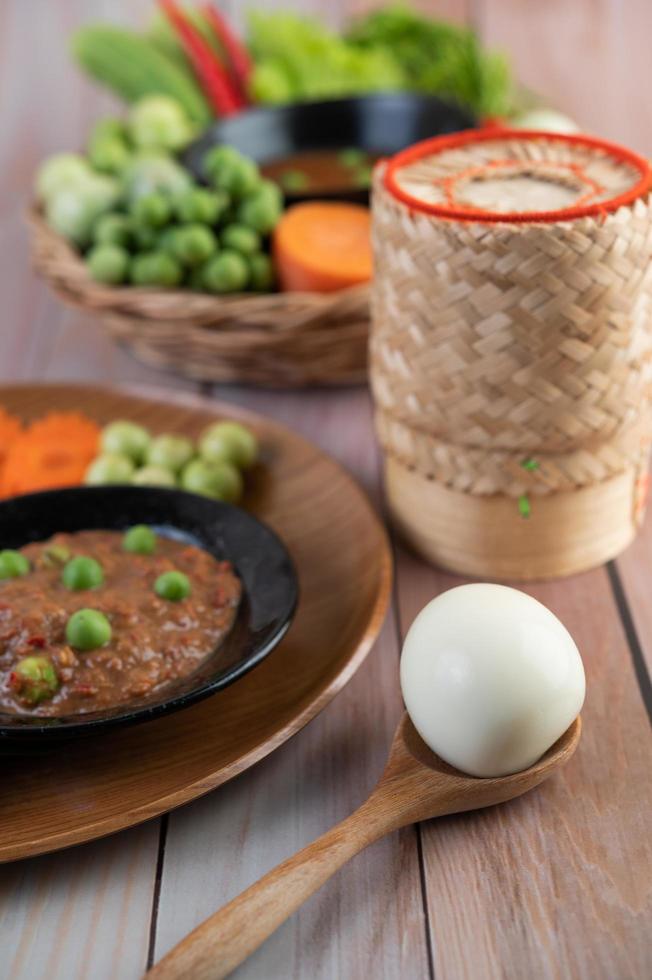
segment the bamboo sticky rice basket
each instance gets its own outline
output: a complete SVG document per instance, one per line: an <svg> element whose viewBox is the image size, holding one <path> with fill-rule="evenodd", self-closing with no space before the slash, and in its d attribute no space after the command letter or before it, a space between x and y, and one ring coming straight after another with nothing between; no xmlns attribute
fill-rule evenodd
<svg viewBox="0 0 652 980"><path fill-rule="evenodd" d="M385 455L387 487L393 518L412 546L433 561L458 572L489 577L528 579L568 574L597 565L619 553L633 537L645 511L651 427L652 333L652 218L649 165L631 151L588 137L496 130L457 134L418 144L376 170L373 210L375 273L372 302L371 376L378 432Z"/></svg>

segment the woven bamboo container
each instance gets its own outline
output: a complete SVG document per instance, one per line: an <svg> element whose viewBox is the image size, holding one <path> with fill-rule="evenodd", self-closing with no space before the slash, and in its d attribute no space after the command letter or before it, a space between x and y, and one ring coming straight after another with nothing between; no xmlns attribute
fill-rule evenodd
<svg viewBox="0 0 652 980"><path fill-rule="evenodd" d="M47 224L37 208L31 208L28 217L31 233L32 257L35 268L63 300L98 317L107 332L143 362L199 381L232 382L288 388L312 385L343 385L366 382L369 323L369 288L366 284L329 294L305 293L246 294L220 297L187 291L105 286L92 280L80 255Z"/></svg>
<svg viewBox="0 0 652 980"><path fill-rule="evenodd" d="M413 547L434 562L461 573L494 578L534 579L571 574L612 558L630 542L644 515L651 430L652 332L652 208L649 164L633 153L595 139L492 130L438 138L407 150L376 171L373 210L375 277L372 296L371 376L378 434L385 454L387 491L394 520Z"/></svg>

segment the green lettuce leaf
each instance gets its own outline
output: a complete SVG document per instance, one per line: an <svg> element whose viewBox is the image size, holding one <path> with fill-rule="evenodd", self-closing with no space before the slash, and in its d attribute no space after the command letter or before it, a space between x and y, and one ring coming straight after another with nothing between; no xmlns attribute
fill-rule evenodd
<svg viewBox="0 0 652 980"><path fill-rule="evenodd" d="M369 47L350 43L324 26L318 20L289 13L266 13L258 11L250 14L248 41L255 65L251 86L252 95L257 101L270 103L329 98L381 90L394 90L405 88L406 80L402 69L390 52L381 47Z"/></svg>
<svg viewBox="0 0 652 980"><path fill-rule="evenodd" d="M347 35L348 42L362 50L391 53L402 69L407 87L413 90L451 97L469 106L479 115L507 115L512 109L513 101L511 77L508 61L503 55L484 51L477 37L471 30L453 24L424 17L404 5L394 5L373 12L354 24Z"/></svg>

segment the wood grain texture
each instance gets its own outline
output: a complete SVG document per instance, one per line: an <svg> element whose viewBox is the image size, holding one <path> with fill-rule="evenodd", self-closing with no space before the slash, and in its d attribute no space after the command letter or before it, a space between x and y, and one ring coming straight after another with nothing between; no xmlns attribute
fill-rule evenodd
<svg viewBox="0 0 652 980"><path fill-rule="evenodd" d="M371 789L381 770L400 710L397 671L396 625L391 612L374 652L329 710L317 717L297 739L216 794L170 815L158 917L155 959L159 959L191 929L268 869L351 812ZM302 908L236 975L243 978L274 980L328 980L372 974L384 980L417 980L428 975L428 967L415 832L409 829L370 848ZM378 503L378 452L372 436L368 393L357 389L338 392L270 393L229 389L229 396L311 435L322 448L334 453Z"/></svg>
<svg viewBox="0 0 652 980"><path fill-rule="evenodd" d="M314 720L300 736L248 773L204 799L170 815L157 927L156 960L162 956L191 929L275 864L324 831L360 803L381 771L391 730L400 711L396 677L396 641L389 623L372 655L330 709ZM386 980L419 980L427 975L427 955L415 831L409 828L369 849L317 894L236 973L239 978L250 980L323 980L370 975Z"/></svg>
<svg viewBox="0 0 652 980"><path fill-rule="evenodd" d="M434 936L435 975L445 977L477 978L528 977L606 980L649 977L652 967L652 946L649 941L652 918L652 840L649 832L652 803L652 734L604 568L572 579L528 587L524 590L549 606L572 631L584 660L588 681L583 740L574 763L532 795L498 810L425 824L423 841L430 921ZM426 569L415 559L404 553L398 585L402 633L409 626L420 607L434 595L464 580Z"/></svg>
<svg viewBox="0 0 652 980"><path fill-rule="evenodd" d="M0 876L0 977L34 980L110 980L140 976L145 967L148 945L148 929L158 845L157 825L149 824L97 844L78 848L73 852L32 859L4 868Z"/></svg>
<svg viewBox="0 0 652 980"><path fill-rule="evenodd" d="M535 764L525 770L503 777L478 779L461 773L434 754L419 736L408 715L404 713L396 731L382 776L365 802L353 813L296 854L287 859L207 919L182 941L146 975L153 980L185 980L189 975L196 980L225 980L295 911L349 861L378 839L407 825L437 817L495 805L518 797L542 783L568 762L577 748L581 732L581 718L576 718L569 728Z"/></svg>

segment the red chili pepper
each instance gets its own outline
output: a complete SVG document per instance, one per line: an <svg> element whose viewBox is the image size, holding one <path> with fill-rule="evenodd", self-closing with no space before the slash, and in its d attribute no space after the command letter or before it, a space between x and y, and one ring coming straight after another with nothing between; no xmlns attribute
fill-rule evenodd
<svg viewBox="0 0 652 980"><path fill-rule="evenodd" d="M36 635L29 638L27 642L29 646L35 647L41 649L45 647L45 637L38 635Z"/></svg>
<svg viewBox="0 0 652 980"><path fill-rule="evenodd" d="M72 693L76 694L80 696L88 696L86 697L94 696L97 692L97 687L87 684L79 683L71 689Z"/></svg>
<svg viewBox="0 0 652 980"><path fill-rule="evenodd" d="M19 691L22 686L22 678L15 671L11 671L8 678L8 685L11 689L15 691Z"/></svg>
<svg viewBox="0 0 652 980"><path fill-rule="evenodd" d="M227 55L233 77L240 95L244 103L248 102L248 90L249 82L253 68L253 62L245 45L235 34L225 17L213 4L207 3L201 8L205 18L224 49Z"/></svg>
<svg viewBox="0 0 652 980"><path fill-rule="evenodd" d="M227 116L237 113L242 107L241 97L235 89L224 68L208 44L180 8L174 0L158 0L160 6L168 18L188 57L207 97L218 115Z"/></svg>

